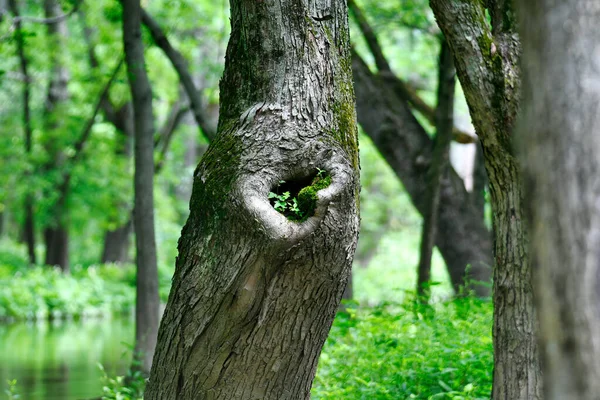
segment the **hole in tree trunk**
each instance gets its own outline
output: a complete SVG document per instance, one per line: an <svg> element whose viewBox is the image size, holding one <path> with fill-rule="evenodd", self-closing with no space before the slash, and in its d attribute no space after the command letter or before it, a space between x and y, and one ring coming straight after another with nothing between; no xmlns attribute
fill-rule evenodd
<svg viewBox="0 0 600 400"><path fill-rule="evenodd" d="M303 177L293 178L280 182L272 188L269 197L270 202L273 207L291 221L302 222L314 215L318 199L317 191L326 188L331 182L331 177L325 170L318 169L307 176Z"/></svg>

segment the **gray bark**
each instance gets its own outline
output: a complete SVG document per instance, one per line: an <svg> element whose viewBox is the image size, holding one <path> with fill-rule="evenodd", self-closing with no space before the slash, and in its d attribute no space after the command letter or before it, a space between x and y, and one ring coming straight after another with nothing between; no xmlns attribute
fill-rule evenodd
<svg viewBox="0 0 600 400"><path fill-rule="evenodd" d="M520 54L520 45L514 22L515 14L511 7L512 2L503 0L488 0L484 3L470 0L429 0L440 27L453 51L458 76L462 85L473 122L482 146L486 170L488 175L493 214L495 259L493 295L494 303L494 362L493 399L528 400L541 398L541 374L535 332L536 328L530 263L528 255L528 234L522 204L522 179L519 164L512 150L512 131L518 108L519 100L520 72L517 65ZM484 6L488 8L492 21L491 30L488 25Z"/></svg>
<svg viewBox="0 0 600 400"><path fill-rule="evenodd" d="M17 46L17 51L20 63L20 71L23 77L23 123L25 150L26 156L30 159L32 150L32 134L30 104L31 81L28 69L28 60L25 51L25 40L22 30L22 23L18 19L20 16L18 5L16 0L8 0L8 5L13 15L17 20L15 23L15 31ZM23 229L24 237L27 247L29 262L36 265L35 242L34 200L32 191L29 187L25 195L24 206L25 215ZM25 178L29 180L29 172ZM0 7L1 11L5 7Z"/></svg>
<svg viewBox="0 0 600 400"><path fill-rule="evenodd" d="M450 146L452 139L452 132L454 125L454 97L456 74L451 52L446 41L442 39L440 47L436 118L436 135L433 153L427 176L428 192L424 208L422 233L420 247L420 255L418 267L417 294L424 302L428 301L430 294L429 286L431 279L431 260L438 229L437 222L439 218L439 211L441 196L442 180L448 169Z"/></svg>
<svg viewBox="0 0 600 400"><path fill-rule="evenodd" d="M578 399L583 400L599 399L600 393L600 182L600 128L598 71L600 3L591 1L572 1L542 0L537 2L520 1L521 28L523 44L523 108L518 129L526 181L535 293L540 329L539 336L544 378L544 398L548 400Z"/></svg>
<svg viewBox="0 0 600 400"><path fill-rule="evenodd" d="M170 297L161 324L158 347L145 395L147 400L194 399L308 399L319 354L329 331L349 275L358 232L358 148L346 7L344 1L307 1L253 2L231 0L232 30L221 87L221 109L218 134L196 170L189 217L179 242L179 254ZM331 174L332 184L319 192L314 215L303 222L292 222L275 210L269 201L268 194L282 180L300 187L311 184L309 178L317 173L317 167Z"/></svg>
<svg viewBox="0 0 600 400"><path fill-rule="evenodd" d="M125 56L134 112L135 145L134 150L135 163L134 186L135 195L134 206L134 224L136 240L136 263L137 267L136 290L136 333L135 356L140 362L139 368L145 373L149 373L156 344L159 319L159 307L158 278L154 218L153 186L154 170L154 145L153 141L154 129L154 119L152 107L152 95L150 83L145 68L144 46L141 34L141 8L139 0L123 0L123 35Z"/></svg>
<svg viewBox="0 0 600 400"><path fill-rule="evenodd" d="M356 53L352 62L357 100L358 121L401 181L410 197L414 206L423 216L425 212L427 171L432 158L433 144L428 135L412 114L406 101L400 97L388 82L388 77L375 76ZM440 211L438 222L439 232L436 243L446 263L453 286L458 294L465 282L479 296L489 296L488 284L490 280L492 247L490 235L482 220L477 217L469 194L465 189L463 182L452 168L447 179L443 179L441 192Z"/></svg>

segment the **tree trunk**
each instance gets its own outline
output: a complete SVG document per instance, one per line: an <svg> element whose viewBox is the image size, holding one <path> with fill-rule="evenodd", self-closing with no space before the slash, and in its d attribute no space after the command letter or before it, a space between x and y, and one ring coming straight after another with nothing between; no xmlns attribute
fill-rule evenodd
<svg viewBox="0 0 600 400"><path fill-rule="evenodd" d="M253 2L231 0L232 30L221 87L221 110L218 134L196 170L189 217L179 242L179 255L170 296L161 325L157 350L145 396L147 400L193 399L308 399L319 354L329 331L349 275L358 232L358 198L359 192L357 132L355 119L347 12L344 0ZM273 208L268 197L270 191L287 189L298 194L307 220L299 222L289 220ZM321 190L311 184L318 173L318 168L330 176L331 184Z"/></svg>
<svg viewBox="0 0 600 400"><path fill-rule="evenodd" d="M20 71L23 76L23 127L24 133L25 153L28 159L27 161L31 163L32 139L32 135L30 105L30 91L31 82L28 70L28 60L25 51L25 41L21 26L22 22L18 20L15 24L15 28L17 47L17 51L20 63ZM25 195L24 206L24 224L23 228L24 238L27 246L28 256L30 264L36 264L35 243L35 226L33 206L33 194L29 187ZM20 15L16 0L9 0L8 4L14 17L19 19ZM25 179L29 179L29 172Z"/></svg>
<svg viewBox="0 0 600 400"><path fill-rule="evenodd" d="M61 226L59 227L49 227L44 230L44 237L46 245L45 265L52 266L56 266L60 268L65 272L69 271L68 267L69 263L69 251L68 247L69 243L68 238L68 230Z"/></svg>
<svg viewBox="0 0 600 400"><path fill-rule="evenodd" d="M450 147L452 140L452 133L454 125L454 112L455 70L451 53L446 41L442 39L439 60L439 67L436 116L436 136L432 159L428 173L428 192L424 215L418 269L417 294L423 301L427 302L430 296L429 284L431 280L431 259L437 234L442 181L448 169Z"/></svg>
<svg viewBox="0 0 600 400"><path fill-rule="evenodd" d="M517 65L520 52L520 44L515 30L514 13L510 1L492 0L484 2L491 18L491 29L487 22L486 13L483 2L468 0L430 0L437 21L453 52L458 75L463 88L473 122L482 146L486 170L488 175L493 213L495 262L493 294L494 304L494 362L493 399L528 400L541 398L541 374L535 334L535 318L530 263L528 257L528 237L522 205L522 179L518 163L512 151L512 131L518 108L520 75Z"/></svg>
<svg viewBox="0 0 600 400"><path fill-rule="evenodd" d="M144 373L149 373L156 344L159 319L159 300L154 218L153 186L154 168L154 119L152 107L152 95L150 83L145 69L144 46L141 34L141 8L139 0L123 0L123 36L126 62L134 112L135 143L134 148L135 165L134 186L135 193L134 208L134 222L136 241L136 262L137 268L136 291L136 333L135 356L140 365L133 365Z"/></svg>
<svg viewBox="0 0 600 400"><path fill-rule="evenodd" d="M47 24L51 71L45 107L45 127L47 135L44 144L50 160L49 168L57 167L63 158L62 149L56 147L55 140L63 126L61 122L63 110L60 109L69 98L67 87L69 73L65 59L66 44L68 33L65 19L58 19L54 18L63 14L58 0L44 0L45 17L53 21ZM64 270L68 270L68 230L67 211L60 200L53 206L51 220L46 228L44 234L46 251L45 264L57 266Z"/></svg>
<svg viewBox="0 0 600 400"><path fill-rule="evenodd" d="M549 400L577 399L596 400L600 394L600 252L600 135L600 116L597 109L600 102L600 89L597 84L600 28L600 4L596 2L542 0L533 2L519 1L523 44L523 109L518 129L527 186L527 207L530 217L532 260L534 267L534 285L540 329L539 335L544 377L544 399Z"/></svg>
<svg viewBox="0 0 600 400"><path fill-rule="evenodd" d="M429 163L432 158L432 142L428 135L412 114L405 100L401 99L385 78L373 75L359 56L355 54L352 62L357 100L358 121L401 181L410 196L414 206L423 216L427 190L426 177ZM490 235L482 220L478 218L469 195L463 183L451 167L448 179L442 181L438 233L436 243L446 263L453 286L458 294L465 283L479 296L489 296L489 287L492 259L492 245Z"/></svg>

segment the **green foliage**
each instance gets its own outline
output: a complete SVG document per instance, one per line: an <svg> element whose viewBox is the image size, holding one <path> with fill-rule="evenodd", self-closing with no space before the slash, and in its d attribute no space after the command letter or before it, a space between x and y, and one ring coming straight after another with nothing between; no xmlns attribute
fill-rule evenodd
<svg viewBox="0 0 600 400"><path fill-rule="evenodd" d="M490 328L492 319L492 306L490 302L467 298L452 302L434 305L434 316L430 318L416 312L412 301L400 304L388 303L371 308L348 306L346 312L338 314L321 356L312 392L312 399L343 399L347 400L360 399L378 400L385 399L489 399L492 380L492 340Z"/></svg>
<svg viewBox="0 0 600 400"><path fill-rule="evenodd" d="M128 369L127 374L123 376L110 377L106 372L103 366L100 363L98 366L102 374L102 379L103 387L102 400L139 400L143 399L143 394L146 383L146 380L143 375L139 370Z"/></svg>
<svg viewBox="0 0 600 400"><path fill-rule="evenodd" d="M285 181L280 181L276 192L270 192L268 196L274 208L278 211L286 216L290 220L298 222L302 222L314 214L317 205L318 197L317 192L327 187L331 184L331 176L325 171L317 168L317 174L312 180L310 185L299 190L297 194L293 195L288 190L278 194L280 186L286 183Z"/></svg>
<svg viewBox="0 0 600 400"><path fill-rule="evenodd" d="M110 281L102 277L105 268L113 268L109 267L93 267L77 270L71 275L66 275L56 269L47 267L36 267L25 270L14 271L9 277L0 277L0 319L35 319L58 318L70 316L74 317L108 315L118 312L125 312L132 308L135 300L134 291L128 282L121 281ZM0 268L6 274L7 267L3 264Z"/></svg>
<svg viewBox="0 0 600 400"><path fill-rule="evenodd" d="M15 400L20 399L20 395L18 394L17 383L16 379L11 379L13 380L7 380L7 387L4 392L7 400Z"/></svg>

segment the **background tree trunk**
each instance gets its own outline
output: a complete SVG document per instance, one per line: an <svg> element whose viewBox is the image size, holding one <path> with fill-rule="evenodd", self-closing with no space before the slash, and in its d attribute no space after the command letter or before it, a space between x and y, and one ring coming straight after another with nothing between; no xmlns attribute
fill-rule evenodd
<svg viewBox="0 0 600 400"><path fill-rule="evenodd" d="M32 140L32 135L30 105L30 88L31 84L28 69L28 60L25 51L25 39L21 28L22 22L17 20L15 27L17 47L17 51L20 63L20 71L23 76L23 123L24 135L25 153L28 158L28 162L31 162ZM34 205L33 194L29 189L25 195L24 206L24 220L23 231L25 240L27 247L28 256L30 264L36 264L35 243L35 234ZM19 19L20 15L18 6L16 0L9 0L8 5L14 17ZM29 179L29 175L25 179Z"/></svg>
<svg viewBox="0 0 600 400"><path fill-rule="evenodd" d="M600 184L600 128L598 72L600 2L542 0L536 2L520 1L521 28L523 43L523 109L518 131L522 140L521 148L528 192L527 205L530 217L531 241L537 311L540 324L540 338L544 377L544 400L578 399L587 400L597 399L600 394Z"/></svg>
<svg viewBox="0 0 600 400"><path fill-rule="evenodd" d="M431 280L431 260L438 228L437 224L440 204L442 181L448 169L450 147L452 140L452 134L454 126L454 96L456 76L452 55L446 41L442 39L440 47L436 118L436 135L433 155L428 173L428 191L427 200L424 208L422 234L420 248L420 257L418 267L417 293L426 303L430 294L429 284Z"/></svg>
<svg viewBox="0 0 600 400"><path fill-rule="evenodd" d="M196 170L189 217L179 243L179 255L170 296L161 325L157 350L145 398L151 400L205 398L224 399L308 399L320 351L328 333L349 275L358 232L358 148L346 7L343 1L311 1L251 2L231 0L232 30L221 87L221 109L218 134ZM303 222L292 222L275 210L267 196L283 179L292 192L310 185L319 168L331 175L331 185L319 191L314 214Z"/></svg>
<svg viewBox="0 0 600 400"><path fill-rule="evenodd" d="M522 179L518 163L512 150L512 130L518 108L520 75L517 65L520 52L520 44L515 30L514 13L511 2L503 0L490 0L483 2L469 0L429 0L435 16L453 52L458 76L463 88L473 122L481 143L488 176L493 213L495 262L493 294L494 304L494 364L493 399L529 400L541 398L541 377L535 333L535 318L526 226L522 205ZM491 30L488 24L485 6L491 18Z"/></svg>
<svg viewBox="0 0 600 400"><path fill-rule="evenodd" d="M136 262L137 268L136 291L136 333L135 356L140 362L139 368L145 373L149 373L156 344L159 319L159 306L158 279L154 219L153 183L154 173L154 119L152 107L152 91L145 68L144 47L141 35L141 8L139 0L123 0L123 36L126 62L134 112L135 144L134 148L135 164L134 189L135 193L134 208L134 222L136 241Z"/></svg>
<svg viewBox="0 0 600 400"><path fill-rule="evenodd" d="M55 0L44 0L45 17L52 20L47 26L49 47L51 56L50 63L52 69L51 71L45 108L45 130L57 132L63 128L61 122L61 114L65 111L60 109L69 97L67 86L69 76L69 72L64 58L66 53L66 42L68 34L66 19L57 19L53 17L63 15L59 2ZM68 262L68 215L65 205L66 198L62 201L57 201L52 210L52 216L44 232L45 245L46 249L45 265L55 265L66 271L69 267ZM56 167L61 163L63 156L60 149L54 144L54 140L59 132L49 136L44 144L50 159L50 168ZM58 186L64 184L60 182Z"/></svg>
<svg viewBox="0 0 600 400"><path fill-rule="evenodd" d="M352 65L356 88L358 121L403 184L417 210L423 215L427 189L427 168L432 158L433 145L430 138L411 112L405 100L398 95L388 82L389 78L374 75L358 55L354 54ZM492 244L489 232L478 215L460 177L451 167L448 179L442 181L440 211L436 243L446 263L453 286L457 293L465 283L479 296L489 296L489 288L492 260Z"/></svg>

